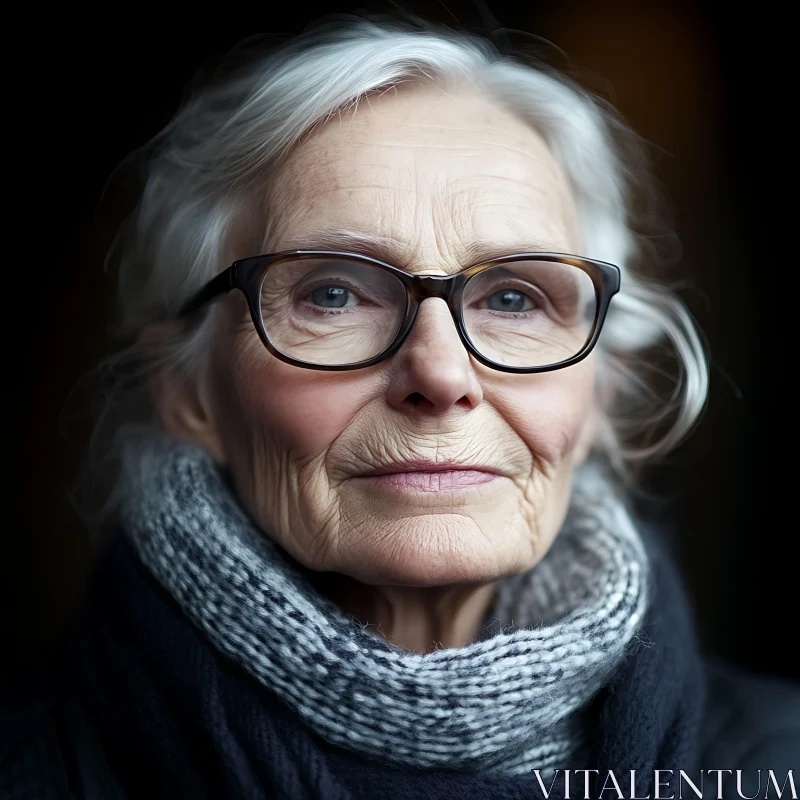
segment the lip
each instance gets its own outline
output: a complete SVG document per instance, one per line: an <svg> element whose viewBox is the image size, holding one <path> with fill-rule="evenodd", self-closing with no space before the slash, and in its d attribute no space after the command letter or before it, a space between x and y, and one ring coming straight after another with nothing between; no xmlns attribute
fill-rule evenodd
<svg viewBox="0 0 800 800"><path fill-rule="evenodd" d="M479 470L438 470L436 471L420 471L391 473L366 477L367 481L377 486L402 491L432 493L449 493L466 490L494 481L498 474Z"/></svg>
<svg viewBox="0 0 800 800"><path fill-rule="evenodd" d="M407 461L394 464L384 465L358 477L377 487L403 492L448 493L467 490L493 481L503 474L491 466L465 464L446 462L416 461Z"/></svg>
<svg viewBox="0 0 800 800"><path fill-rule="evenodd" d="M467 472L472 471L486 473L498 476L505 474L498 469L488 465L468 464L453 462L437 462L425 460L412 460L381 465L370 471L357 476L358 477L368 478L407 473Z"/></svg>

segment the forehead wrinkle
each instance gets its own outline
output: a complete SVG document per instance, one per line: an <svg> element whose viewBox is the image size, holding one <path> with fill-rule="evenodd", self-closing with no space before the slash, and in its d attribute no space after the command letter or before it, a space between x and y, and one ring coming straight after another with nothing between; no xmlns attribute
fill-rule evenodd
<svg viewBox="0 0 800 800"><path fill-rule="evenodd" d="M479 188L465 187L453 192L453 186L438 186L420 203L418 191L381 185L383 202L373 202L374 185L357 185L347 189L336 187L315 190L313 199L353 194L344 204L323 204L327 213L323 213L324 228L365 230L366 235L389 241L389 245L375 242L371 254L402 267L422 262L440 268L447 262L455 271L469 265L473 252L482 251L484 243L491 243L500 251L505 240L509 242L509 253L514 241L550 243L533 249L575 253L578 248L570 243L574 238L562 209L557 213L543 213L542 204L534 200L539 188L523 185L511 191L506 190L501 199L496 192L488 193ZM288 228L297 233L279 249L298 249L304 247L319 247L325 249L349 249L326 244L327 238L335 242L337 236L313 236L313 229L320 229L319 208L295 197L276 215L282 224L274 230L279 239L284 239ZM370 190L359 198L358 189ZM546 199L547 191L540 192Z"/></svg>
<svg viewBox="0 0 800 800"><path fill-rule="evenodd" d="M429 182L432 193L443 190L449 193L449 202L455 204L466 203L482 208L501 207L506 200L509 208L513 208L513 201L517 200L522 205L531 205L531 201L540 206L539 197L558 201L560 213L564 211L563 205L568 203L568 199L561 192L553 193L549 189L511 177L501 176L488 176L480 182L491 182L490 186L473 186L460 188L458 184L460 180L449 182L434 179ZM407 180L408 186L386 180L366 181L345 186L336 184L325 186L323 182L313 182L307 191L292 191L284 193L283 202L299 205L307 205L309 200L314 200L340 194L350 196L375 190L386 191L419 199L419 181ZM490 197L502 193L503 201L489 202ZM358 200L372 206L373 198L363 198Z"/></svg>
<svg viewBox="0 0 800 800"><path fill-rule="evenodd" d="M542 186L510 175L492 174L468 178L473 185L462 187L463 177L449 179L443 172L428 178L424 183L434 192L448 192L453 202L459 202L466 198L472 204L486 205L486 199L495 194L502 194L504 198L514 198L526 205L540 197L552 197L569 207L570 199L565 187ZM284 193L284 201L306 203L308 198L315 199L338 193L353 194L362 191L387 190L397 194L411 195L418 200L420 181L416 169L395 170L395 181L379 176L364 176L359 182L340 184L334 176L318 181L310 180L305 187L295 184ZM307 180L311 176L307 174L303 177ZM364 202L372 203L372 198Z"/></svg>
<svg viewBox="0 0 800 800"><path fill-rule="evenodd" d="M481 164L481 172L469 178L475 181L497 180L522 182L520 174L525 175L528 184L540 183L543 179L561 192L569 191L569 184L558 164L551 159L539 157L522 149L501 147L487 143L483 152L472 146L462 146L452 143L445 143L434 148L406 142L390 146L370 146L369 150L402 151L406 152L430 150L433 158L439 159L442 151L459 154L465 161ZM377 176L397 172L396 164L388 163L391 159L382 159L379 151L362 157L359 153L358 163L369 176L377 180ZM328 172L323 180L340 181L343 177L347 182L352 178L339 158L331 158L327 152L326 157L313 160L316 174ZM523 165L503 158L494 158L486 152L493 147L508 150L525 163L526 168L520 169ZM408 169L409 173L419 171L419 167L424 165L418 162ZM304 168L300 181L308 177L308 171Z"/></svg>
<svg viewBox="0 0 800 800"><path fill-rule="evenodd" d="M319 184L332 183L336 185L347 184L353 177L350 168L355 160L363 168L360 185L352 184L346 188L356 189L374 185L378 188L399 188L397 181L385 181L378 177L397 172L396 149L407 152L431 149L429 145L405 141L388 143L382 142L316 142L312 138L285 164L283 181L298 189L308 189L310 183L308 165L311 161L313 173L320 177L314 192L320 192ZM529 169L529 185L553 179L554 187L562 192L569 190L568 182L546 145L531 129L533 150L543 150L539 157L530 147L512 146L499 142L482 140L465 145L450 141L436 146L432 155L439 159L441 150L460 153L466 160L480 162L483 174L471 176L474 181L519 181L520 161L526 162ZM487 157L487 151L493 149L504 151L514 156L511 164L508 159ZM393 154L387 160L381 157L381 149ZM421 165L417 163L406 174L417 173ZM355 148L359 158L350 158ZM304 153L306 158L296 158Z"/></svg>
<svg viewBox="0 0 800 800"><path fill-rule="evenodd" d="M282 232L302 237L303 227L351 227L379 234L390 241L395 254L401 244L406 259L412 253L431 263L446 261L463 268L463 257L453 257L472 249L470 239L501 246L514 231L524 232L521 241L566 241L554 250L567 251L574 214L569 183L542 137L526 122L510 117L509 125L498 125L496 114L489 126L475 114L479 128L447 124L446 113L440 124L401 119L400 124L408 129L436 132L436 142L398 141L394 119L374 110L390 108L379 103L369 107L360 118L361 125L328 123L300 145L283 164L280 196L285 202L278 207ZM487 129L500 132L499 140L487 140ZM443 158L442 151L456 154L456 160ZM463 140L445 142L444 136Z"/></svg>
<svg viewBox="0 0 800 800"><path fill-rule="evenodd" d="M571 199L569 194L561 190L555 191L550 187L545 187L513 177L497 176L478 181L476 185L460 187L457 182L453 182L448 188L454 201L458 202L466 195L470 202L477 203L480 195L480 205L486 205L487 201L500 195L505 200L516 200L523 206L540 206L543 199L551 206L553 200L558 202L560 212L563 213L571 207Z"/></svg>
<svg viewBox="0 0 800 800"><path fill-rule="evenodd" d="M544 188L514 180L509 182L513 188L505 187L503 192L487 192L475 187L465 187L453 193L451 203L454 218L460 208L469 215L469 226L474 231L480 231L489 226L495 229L499 220L501 229L509 232L516 228L520 230L520 240L534 240L551 243L549 249L561 252L575 249L578 243L574 234L576 226L569 199L560 192L554 197ZM518 220L523 225L510 225L511 220Z"/></svg>
<svg viewBox="0 0 800 800"><path fill-rule="evenodd" d="M402 124L405 130L411 132L429 129L436 135L425 141L411 141L407 138L395 139L396 131L381 130L381 116L376 114L372 119L362 118L362 124L355 128L342 129L329 124L321 128L302 145L306 155L313 155L316 162L326 160L335 165L338 159L330 157L331 151L342 147L349 149L356 147L373 151L372 158L380 162L380 151L401 149L415 151L429 149L437 151L462 152L486 162L488 150L494 150L528 161L536 161L539 169L544 167L554 175L562 177L559 165L553 158L548 144L535 127L524 121L516 119L513 115L505 115L519 125L518 131L509 131L509 125L489 127L489 137L484 130L476 130L470 126L432 125L421 126L405 118ZM497 134L513 140L504 142Z"/></svg>
<svg viewBox="0 0 800 800"><path fill-rule="evenodd" d="M352 250L374 256L402 268L460 270L483 258L482 254L488 250L501 254L530 249L560 252L575 252L577 248L569 244L572 239L564 215L538 213L540 204L531 202L530 192L514 192L523 202L507 202L508 191L503 199L490 198L480 189L463 188L456 195L449 191L452 187L440 186L428 195L425 202L417 202L419 196L411 189L384 194L384 199L392 198L390 202L373 202L371 197L350 198L351 202L331 205L334 215L324 214L322 227L314 206L293 202L284 207L280 215L282 224L273 239L279 250L312 248ZM365 247L359 241L355 247L340 245L336 231L342 229L349 231L364 231ZM319 192L315 196L334 196L348 190L333 188ZM530 244L514 246L516 242ZM287 230L294 232L287 238Z"/></svg>
<svg viewBox="0 0 800 800"><path fill-rule="evenodd" d="M529 144L521 143L517 145L505 144L497 141L485 140L479 140L467 143L462 143L450 141L414 143L400 140L401 141L382 141L368 146L378 151L385 150L393 151L399 149L413 151L419 151L432 150L438 152L443 150L449 153L455 152L467 157L489 163L494 163L490 155L487 159L487 151L496 150L529 162L535 162L539 170L544 169L552 176L563 178L557 163L547 163L548 159L541 158L541 154L536 152ZM355 147L362 146L355 142Z"/></svg>

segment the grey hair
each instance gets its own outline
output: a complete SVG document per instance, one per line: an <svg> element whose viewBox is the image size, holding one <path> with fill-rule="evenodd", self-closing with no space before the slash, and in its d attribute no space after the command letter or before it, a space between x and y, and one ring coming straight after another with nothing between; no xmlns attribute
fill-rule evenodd
<svg viewBox="0 0 800 800"><path fill-rule="evenodd" d="M372 94L408 82L430 81L442 85L467 84L527 121L543 136L569 178L578 210L585 251L581 255L614 263L622 269L622 289L614 299L598 348L600 363L598 392L601 419L594 448L620 476L633 466L671 450L690 430L705 405L709 374L703 344L687 310L672 290L645 275L656 248L634 227L637 196L651 201L655 192L643 178L647 173L644 144L607 104L561 73L538 61L530 63L502 54L485 38L437 26L380 19L351 18L318 26L268 54L247 57L219 79L194 93L150 146L139 205L122 230L112 251L118 264L119 331L134 340L150 323L171 319L191 294L228 265L233 230L263 237L269 209L264 208L264 184L292 148L317 125ZM171 346L133 345L126 355L135 356L145 373L159 362L189 371L198 368L212 331L214 313L211 309L199 324L187 329ZM675 365L666 397L653 386L653 359L643 357L646 350L667 345ZM253 219L252 208L258 208L263 218Z"/></svg>

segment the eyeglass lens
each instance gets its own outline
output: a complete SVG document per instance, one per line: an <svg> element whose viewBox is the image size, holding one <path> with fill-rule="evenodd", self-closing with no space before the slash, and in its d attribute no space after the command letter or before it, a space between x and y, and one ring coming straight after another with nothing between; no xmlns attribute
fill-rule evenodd
<svg viewBox="0 0 800 800"><path fill-rule="evenodd" d="M266 334L274 347L293 359L319 365L342 366L372 359L388 348L401 328L408 298L404 284L391 273L369 263L339 258L290 259L274 265L265 275L261 290L261 314ZM596 314L596 291L590 276L575 266L555 261L530 260L501 263L474 276L465 287L462 303L464 325L469 338L480 355L501 365L526 368L546 366L566 360L582 351L591 334Z"/></svg>

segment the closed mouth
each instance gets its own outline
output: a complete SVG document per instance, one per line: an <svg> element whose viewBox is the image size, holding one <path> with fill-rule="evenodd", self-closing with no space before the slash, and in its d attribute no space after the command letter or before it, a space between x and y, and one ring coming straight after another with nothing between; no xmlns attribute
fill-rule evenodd
<svg viewBox="0 0 800 800"><path fill-rule="evenodd" d="M495 468L484 465L464 464L449 462L409 461L380 466L369 472L362 474L356 477L376 477L407 473L417 473L430 474L434 473L471 472L478 472L499 475L504 474Z"/></svg>

